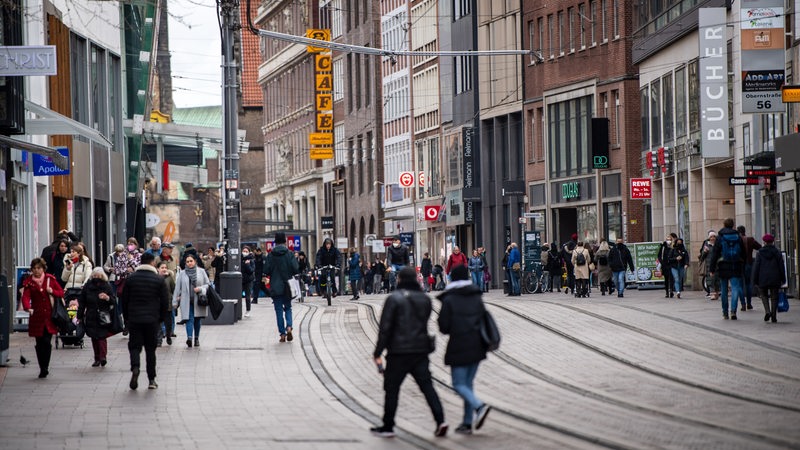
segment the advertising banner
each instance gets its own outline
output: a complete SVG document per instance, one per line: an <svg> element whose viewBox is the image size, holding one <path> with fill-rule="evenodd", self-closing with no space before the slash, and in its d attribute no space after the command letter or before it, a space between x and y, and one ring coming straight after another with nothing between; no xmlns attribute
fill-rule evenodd
<svg viewBox="0 0 800 450"><path fill-rule="evenodd" d="M523 250L524 270L531 273L533 270L534 263L541 262L541 232L537 231L526 231L524 234L524 246Z"/></svg>
<svg viewBox="0 0 800 450"><path fill-rule="evenodd" d="M786 109L782 99L782 87L785 83L785 70L786 64L785 55L784 2L780 0L743 0L740 4L742 84L742 113L782 113Z"/></svg>
<svg viewBox="0 0 800 450"><path fill-rule="evenodd" d="M664 283L664 277L657 265L657 257L661 242L647 242L640 243L629 244L636 272L635 275L628 271L627 278L629 282L635 282L639 284L654 283Z"/></svg>
<svg viewBox="0 0 800 450"><path fill-rule="evenodd" d="M700 8L699 13L699 62L701 126L701 147L703 157L730 157L728 133L729 127L728 107L727 42L726 8Z"/></svg>

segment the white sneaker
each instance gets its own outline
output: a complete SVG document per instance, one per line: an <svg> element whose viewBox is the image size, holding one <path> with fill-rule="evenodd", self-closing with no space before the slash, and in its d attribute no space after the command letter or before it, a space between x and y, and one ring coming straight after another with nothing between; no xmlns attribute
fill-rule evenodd
<svg viewBox="0 0 800 450"><path fill-rule="evenodd" d="M250 316L250 312L245 312L244 317L245 317L249 318Z"/></svg>

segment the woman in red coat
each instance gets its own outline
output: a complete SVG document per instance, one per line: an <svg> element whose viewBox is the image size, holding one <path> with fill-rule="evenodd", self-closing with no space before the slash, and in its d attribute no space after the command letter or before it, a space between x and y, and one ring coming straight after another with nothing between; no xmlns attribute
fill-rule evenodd
<svg viewBox="0 0 800 450"><path fill-rule="evenodd" d="M39 378L45 378L48 374L49 365L52 347L51 342L51 336L58 333L58 329L51 319L54 299L63 297L64 292L61 286L53 275L45 273L47 263L41 258L34 258L30 266L32 274L24 281L22 298L23 306L30 314L29 327L29 336L36 337L36 354L40 369Z"/></svg>

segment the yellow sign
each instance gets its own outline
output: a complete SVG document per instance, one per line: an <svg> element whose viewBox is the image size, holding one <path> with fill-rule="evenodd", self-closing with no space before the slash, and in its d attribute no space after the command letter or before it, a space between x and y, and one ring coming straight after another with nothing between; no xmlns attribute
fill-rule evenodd
<svg viewBox="0 0 800 450"><path fill-rule="evenodd" d="M785 103L800 103L800 86L796 85L785 85L782 89L782 101Z"/></svg>
<svg viewBox="0 0 800 450"><path fill-rule="evenodd" d="M331 33L329 29L307 29L306 33L306 37L312 39L324 41L331 41ZM323 52L329 50L325 47L319 47L308 45L307 50L308 53L316 53Z"/></svg>
<svg viewBox="0 0 800 450"><path fill-rule="evenodd" d="M317 74L315 77L316 80L315 87L317 91L332 91L333 87L333 80L332 75L328 73L329 74Z"/></svg>
<svg viewBox="0 0 800 450"><path fill-rule="evenodd" d="M333 131L333 114L323 113L318 113L316 117L317 125L317 130L322 131Z"/></svg>
<svg viewBox="0 0 800 450"><path fill-rule="evenodd" d="M330 52L322 53L315 56L315 71L319 73L320 72L330 72L332 69L332 57Z"/></svg>
<svg viewBox="0 0 800 450"><path fill-rule="evenodd" d="M174 221L170 221L167 225L164 233L162 241L165 242L171 242L173 239L176 232L176 227L174 223Z"/></svg>
<svg viewBox="0 0 800 450"><path fill-rule="evenodd" d="M334 159L334 152L333 148L310 148L310 159L314 160L329 159Z"/></svg>
<svg viewBox="0 0 800 450"><path fill-rule="evenodd" d="M316 109L319 111L327 111L333 109L332 96L331 94L317 94L315 98L316 98Z"/></svg>
<svg viewBox="0 0 800 450"><path fill-rule="evenodd" d="M312 146L333 146L333 133L309 133L309 144Z"/></svg>

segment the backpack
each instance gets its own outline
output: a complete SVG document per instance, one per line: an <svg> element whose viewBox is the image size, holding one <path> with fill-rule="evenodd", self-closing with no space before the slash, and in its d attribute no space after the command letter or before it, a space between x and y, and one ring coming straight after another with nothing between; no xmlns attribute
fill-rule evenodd
<svg viewBox="0 0 800 450"><path fill-rule="evenodd" d="M598 264L601 265L608 265L608 255L606 254L604 254L598 257Z"/></svg>
<svg viewBox="0 0 800 450"><path fill-rule="evenodd" d="M586 259L583 252L577 252L576 255L576 265L578 266L582 266L586 264Z"/></svg>
<svg viewBox="0 0 800 450"><path fill-rule="evenodd" d="M727 233L720 236L721 246L721 254L720 261L733 262L740 262L742 253L741 240L738 233Z"/></svg>
<svg viewBox="0 0 800 450"><path fill-rule="evenodd" d="M488 351L494 351L498 349L500 344L501 339L498 327L492 316L488 310L484 310L484 314L480 322L480 328L481 340Z"/></svg>

